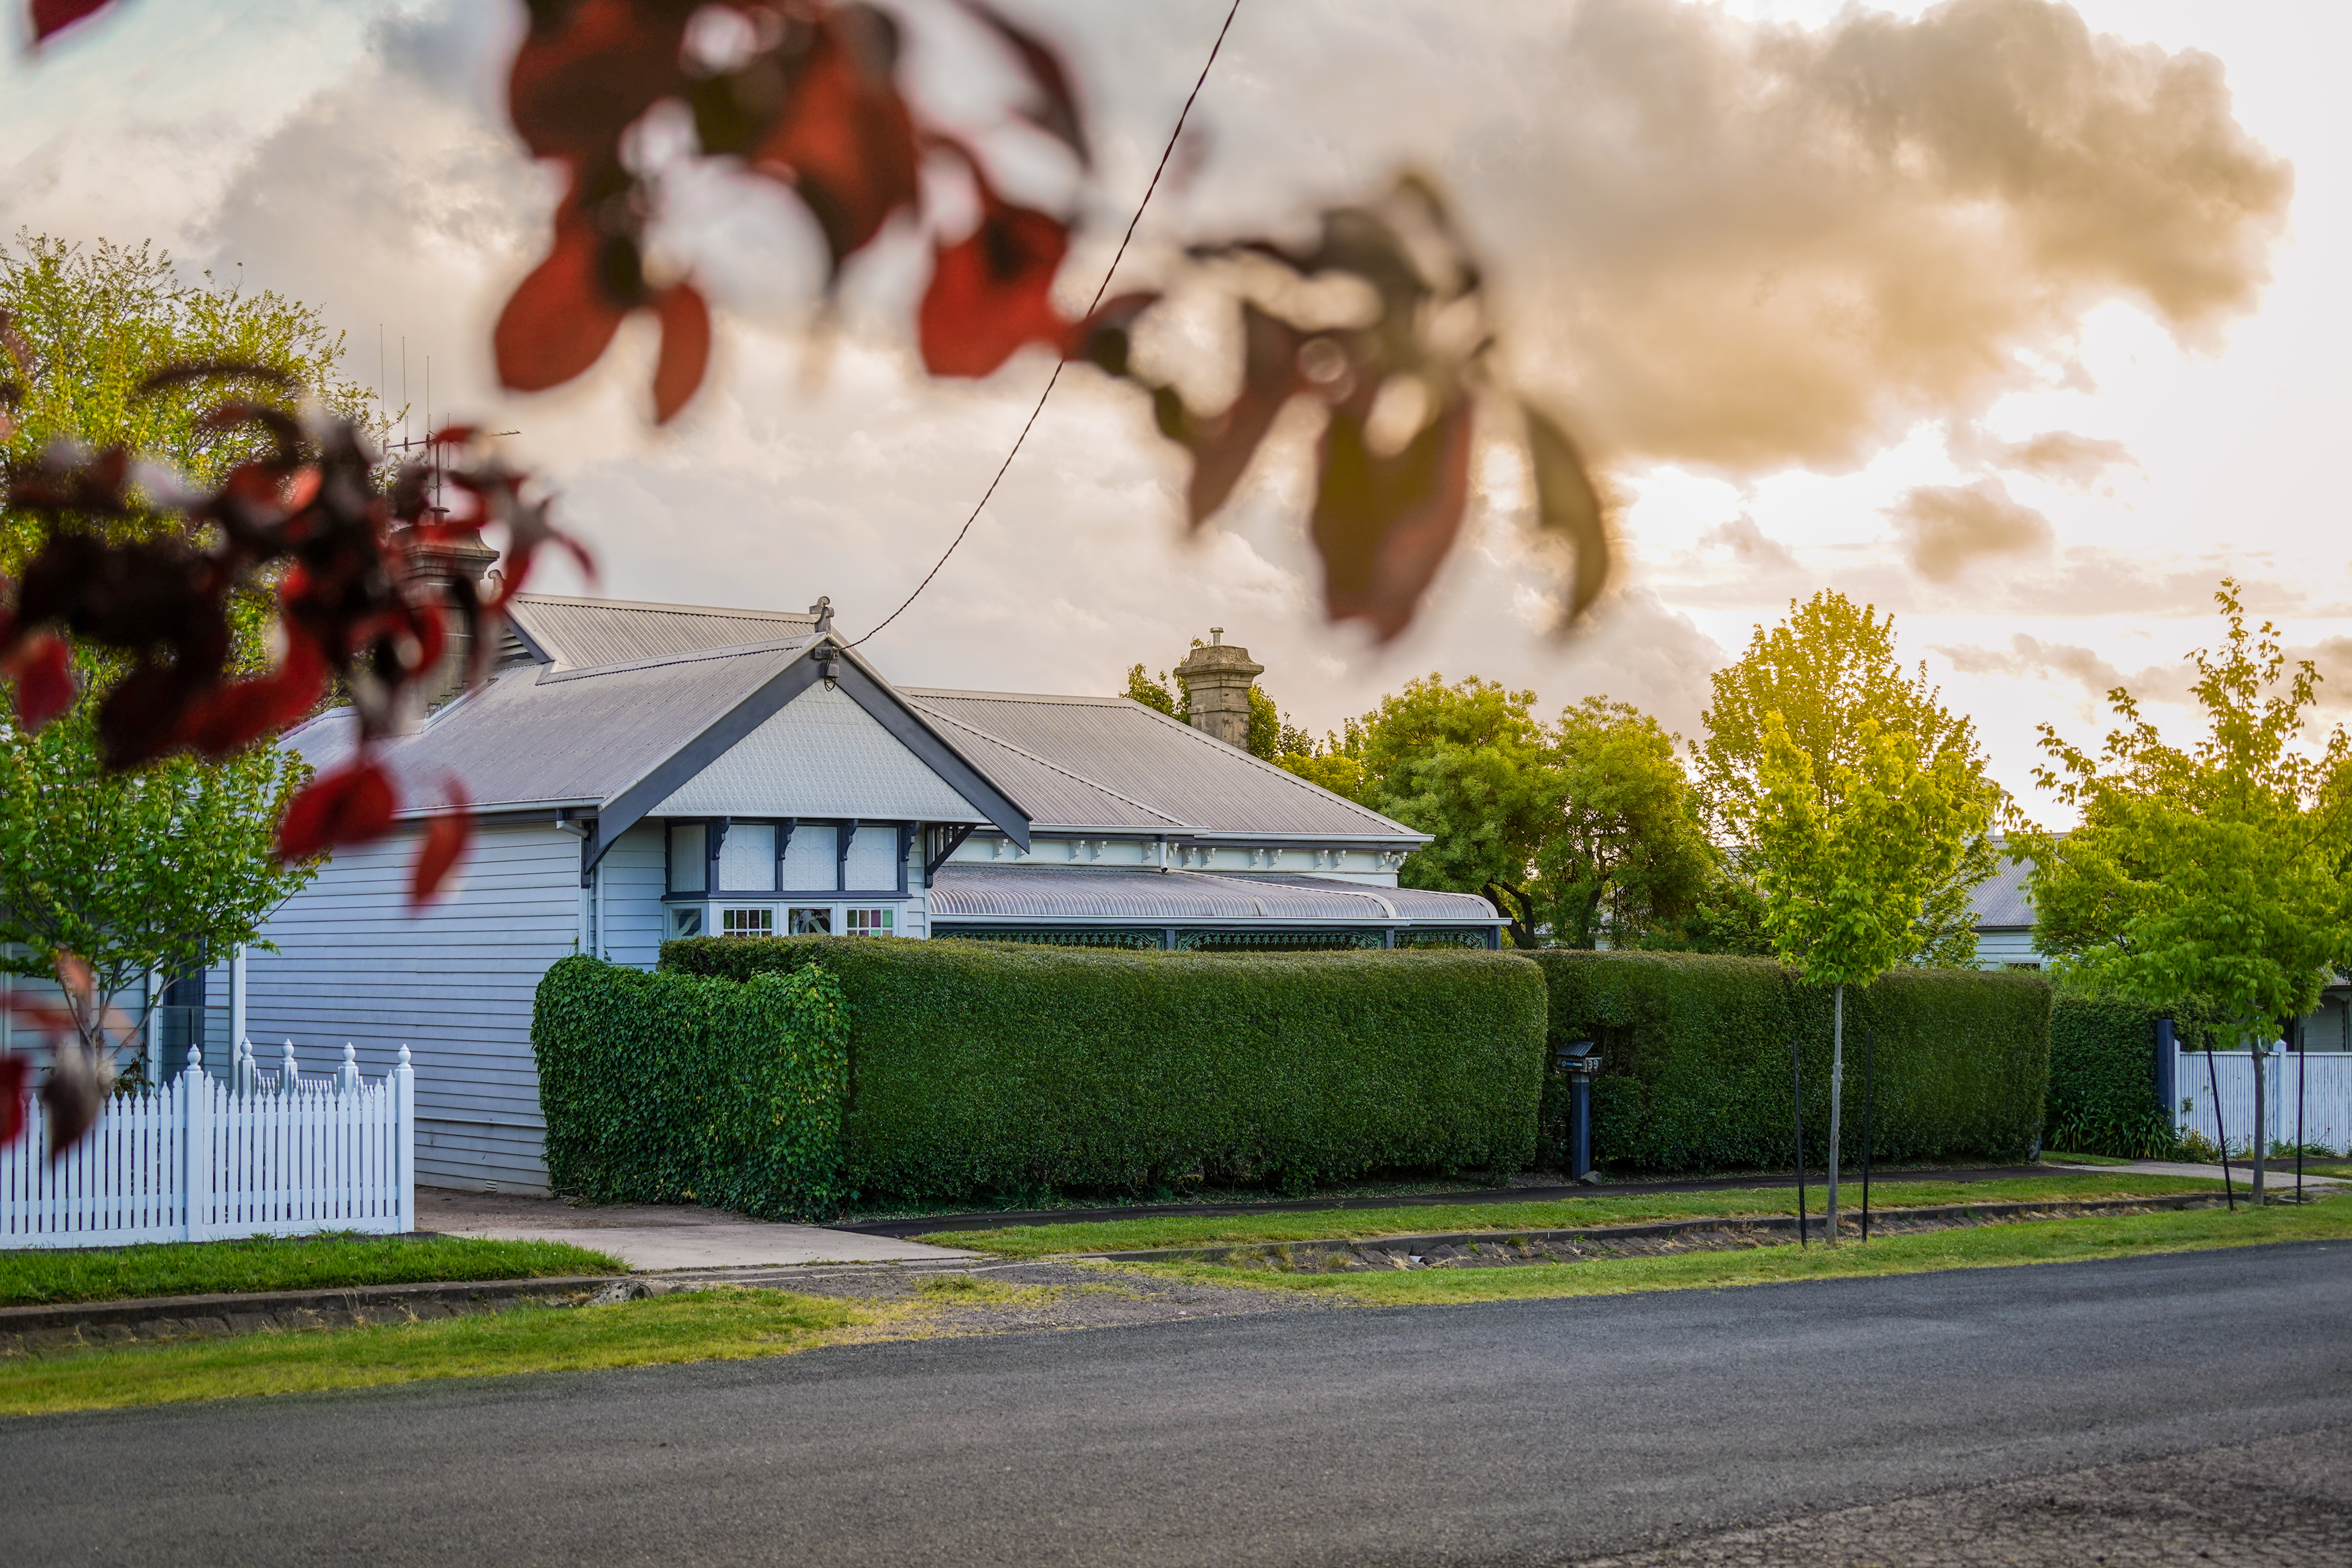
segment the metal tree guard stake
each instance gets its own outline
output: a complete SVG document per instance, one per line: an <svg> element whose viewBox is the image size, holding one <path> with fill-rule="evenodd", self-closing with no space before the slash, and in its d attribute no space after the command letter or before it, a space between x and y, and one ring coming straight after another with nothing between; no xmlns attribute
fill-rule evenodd
<svg viewBox="0 0 2352 1568"><path fill-rule="evenodd" d="M1863 1109L1863 1188L1861 1238L1866 1244L1870 1232L1870 1191L1872 1152L1872 1108L1874 1097L1874 1023L1866 1027L1864 1059L1864 1100Z"/></svg>
<svg viewBox="0 0 2352 1568"><path fill-rule="evenodd" d="M2221 1162L2225 1182L2225 1195L2230 1211L2234 1213L2234 1193L2228 1163L2226 1127L2218 1091L2218 1078L2209 1037L2208 1059L2209 1081L2213 1097Z"/></svg>
<svg viewBox="0 0 2352 1568"><path fill-rule="evenodd" d="M2305 1201L2303 1176L2305 1132L2305 1103L2307 1087L2307 1042L2303 1035L2301 1020L2297 1019L2294 1025L2295 1049L2298 1060L2298 1097L2296 1124L2296 1201L2299 1206Z"/></svg>
<svg viewBox="0 0 2352 1568"><path fill-rule="evenodd" d="M1792 1097L1794 1114L1801 1249L1809 1246L1802 1135L1801 1044L1792 1040Z"/></svg>

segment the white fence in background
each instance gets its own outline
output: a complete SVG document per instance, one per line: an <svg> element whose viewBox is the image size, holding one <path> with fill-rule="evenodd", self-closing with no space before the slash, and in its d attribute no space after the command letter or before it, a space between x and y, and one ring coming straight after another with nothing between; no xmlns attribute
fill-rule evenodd
<svg viewBox="0 0 2352 1568"><path fill-rule="evenodd" d="M96 1124L55 1164L49 1163L43 1108L32 1103L25 1137L0 1153L0 1249L87 1247L346 1230L399 1235L415 1229L415 1073L404 1045L397 1066L381 1081L363 1080L348 1044L340 1071L307 1081L295 1071L290 1043L277 1075L255 1070L247 1047L231 1084L205 1075L200 1054L162 1088L110 1098Z"/></svg>
<svg viewBox="0 0 2352 1568"><path fill-rule="evenodd" d="M2265 1138L2290 1145L2296 1142L2298 1097L2301 1101L2302 1141L2341 1152L2352 1144L2352 1053L2273 1051L2262 1060L2265 1102ZM2210 1076L2207 1053L2177 1050L2174 1061L2175 1123L2182 1132L2194 1130L2219 1145L2225 1131L2231 1151L2248 1153L2254 1130L2255 1058L2248 1051L2211 1052ZM2214 1087L2219 1083L2221 1117L2215 1117Z"/></svg>

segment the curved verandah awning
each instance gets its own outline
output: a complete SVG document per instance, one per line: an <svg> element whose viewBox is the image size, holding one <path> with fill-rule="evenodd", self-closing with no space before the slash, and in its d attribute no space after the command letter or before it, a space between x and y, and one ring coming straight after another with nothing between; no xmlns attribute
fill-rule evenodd
<svg viewBox="0 0 2352 1568"><path fill-rule="evenodd" d="M1433 940L1495 946L1505 922L1486 901L1475 895L1356 883L1303 874L1088 867L1002 867L950 864L941 867L930 883L929 919L933 935L1179 947L1383 946Z"/></svg>

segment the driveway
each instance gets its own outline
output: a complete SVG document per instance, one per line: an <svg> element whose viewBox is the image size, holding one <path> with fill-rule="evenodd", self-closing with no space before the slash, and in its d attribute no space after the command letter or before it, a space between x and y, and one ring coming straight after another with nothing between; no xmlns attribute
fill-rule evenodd
<svg viewBox="0 0 2352 1568"><path fill-rule="evenodd" d="M761 1221L730 1212L692 1206L576 1206L566 1200L421 1187L417 1191L418 1226L425 1232L506 1239L540 1239L572 1243L617 1256L633 1270L647 1271L754 1268L814 1264L950 1260L975 1255L930 1245L810 1226Z"/></svg>

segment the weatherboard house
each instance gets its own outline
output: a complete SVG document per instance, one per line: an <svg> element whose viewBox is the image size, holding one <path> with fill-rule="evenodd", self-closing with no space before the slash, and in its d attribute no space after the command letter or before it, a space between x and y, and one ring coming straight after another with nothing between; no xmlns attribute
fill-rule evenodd
<svg viewBox="0 0 2352 1568"><path fill-rule="evenodd" d="M832 630L824 604L805 614L522 595L488 684L445 703L386 753L407 801L437 802L452 778L471 796L478 826L460 888L420 914L406 909L406 873L423 822L446 807L421 805L392 839L341 852L268 923L263 947L206 978L231 1015L196 1035L250 1039L266 1061L282 1039L326 1066L349 1040L373 1073L409 1045L416 1067L419 1179L433 1184L544 1191L540 1106L529 1034L533 991L550 965L577 951L648 967L671 936L824 934L903 938L970 937L1199 950L1498 944L1503 921L1480 897L1399 888L1398 867L1427 837L1246 754L1247 685L1259 670L1242 649L1213 642L1188 660L1192 726L1122 698L898 688ZM351 715L333 709L292 732L286 742L322 771L349 757Z"/></svg>

